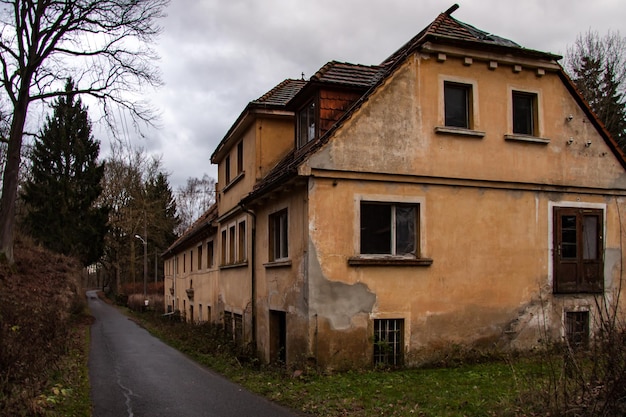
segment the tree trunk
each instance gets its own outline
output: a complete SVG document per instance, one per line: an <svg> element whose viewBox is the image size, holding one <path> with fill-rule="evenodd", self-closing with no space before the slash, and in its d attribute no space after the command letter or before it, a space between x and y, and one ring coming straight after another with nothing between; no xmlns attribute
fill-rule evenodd
<svg viewBox="0 0 626 417"><path fill-rule="evenodd" d="M2 186L2 196L0 200L0 253L4 255L6 259L10 264L14 263L13 249L14 237L15 215L15 208L19 178L19 172L21 161L21 154L23 135L29 100L28 86L30 82L30 76L27 80L23 80L17 102L15 103L13 116L12 120L7 151L7 157Z"/></svg>

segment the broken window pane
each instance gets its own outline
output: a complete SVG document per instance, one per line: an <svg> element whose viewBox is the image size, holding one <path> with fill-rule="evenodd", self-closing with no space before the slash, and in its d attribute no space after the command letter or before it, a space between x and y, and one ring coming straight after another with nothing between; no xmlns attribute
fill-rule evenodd
<svg viewBox="0 0 626 417"><path fill-rule="evenodd" d="M396 255L416 255L416 211L415 206L396 206Z"/></svg>

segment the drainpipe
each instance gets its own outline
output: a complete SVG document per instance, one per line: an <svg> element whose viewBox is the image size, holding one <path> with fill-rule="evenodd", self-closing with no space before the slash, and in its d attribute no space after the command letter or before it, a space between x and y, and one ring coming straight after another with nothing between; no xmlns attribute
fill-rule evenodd
<svg viewBox="0 0 626 417"><path fill-rule="evenodd" d="M256 355L257 343L256 303L256 285L255 262L256 231L256 214L251 210L247 208L240 202L239 206L242 210L250 215L252 219L251 232L251 252L249 262L251 270L250 276L251 282L251 307L252 311L251 316L252 325L251 327L253 348Z"/></svg>

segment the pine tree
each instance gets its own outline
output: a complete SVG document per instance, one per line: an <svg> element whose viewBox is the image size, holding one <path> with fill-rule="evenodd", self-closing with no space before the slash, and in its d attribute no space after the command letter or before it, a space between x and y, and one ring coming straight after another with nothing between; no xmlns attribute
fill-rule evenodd
<svg viewBox="0 0 626 417"><path fill-rule="evenodd" d="M103 253L104 239L107 230L108 208L94 204L102 192L101 181L104 174L104 164L97 161L101 144L93 138L87 110L75 93L74 83L69 79L65 88L66 95L57 98L52 105L53 111L52 116L48 116L45 124L35 141L31 156L30 178L24 185L22 197L26 207L26 211L23 221L24 230L43 245L56 252L75 257L85 266L97 261Z"/></svg>
<svg viewBox="0 0 626 417"><path fill-rule="evenodd" d="M609 32L605 37L600 37L597 32L590 32L578 37L574 46L568 49L567 58L567 67L574 82L590 106L622 149L626 152L626 38L622 38L618 32Z"/></svg>
<svg viewBox="0 0 626 417"><path fill-rule="evenodd" d="M148 212L146 216L148 220L148 225L147 229L148 237L148 252L151 256L153 262L155 253L159 259L157 275L163 277L163 262L160 262L160 254L172 244L177 238L175 231L180 221L176 213L177 212L176 203L166 175L159 171L155 176L151 176L145 183L145 193Z"/></svg>

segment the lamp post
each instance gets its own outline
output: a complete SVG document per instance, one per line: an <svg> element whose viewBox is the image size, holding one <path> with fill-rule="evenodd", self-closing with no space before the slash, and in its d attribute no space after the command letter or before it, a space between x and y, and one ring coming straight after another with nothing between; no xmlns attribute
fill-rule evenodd
<svg viewBox="0 0 626 417"><path fill-rule="evenodd" d="M147 295L147 244L147 240L146 240L139 235L137 234L134 236L141 241L144 247L144 287L143 289L144 301L148 299L146 297Z"/></svg>

